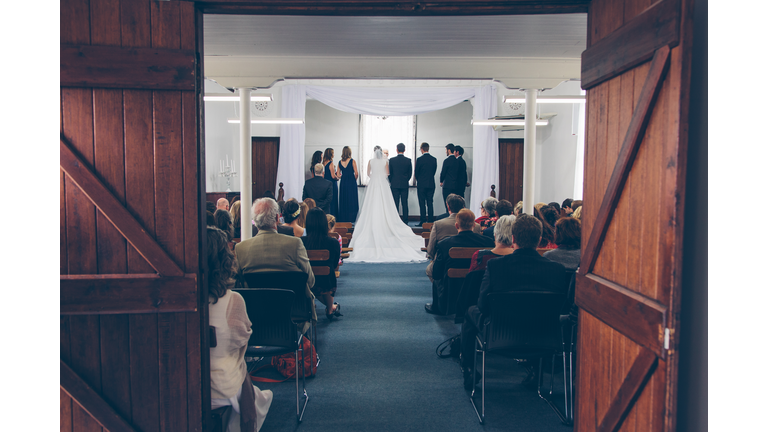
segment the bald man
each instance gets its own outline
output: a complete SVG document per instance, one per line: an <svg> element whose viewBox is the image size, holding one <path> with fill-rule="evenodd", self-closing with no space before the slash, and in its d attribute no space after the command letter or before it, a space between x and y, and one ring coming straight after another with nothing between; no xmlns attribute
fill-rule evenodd
<svg viewBox="0 0 768 432"><path fill-rule="evenodd" d="M217 210L223 210L228 211L229 209L229 203L227 199L225 198L221 198L217 200L216 207Z"/></svg>

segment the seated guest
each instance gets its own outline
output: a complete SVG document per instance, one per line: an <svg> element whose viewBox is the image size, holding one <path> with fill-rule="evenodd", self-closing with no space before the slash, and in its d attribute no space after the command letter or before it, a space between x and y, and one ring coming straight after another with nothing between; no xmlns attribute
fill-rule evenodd
<svg viewBox="0 0 768 432"><path fill-rule="evenodd" d="M229 203L227 199L225 198L221 198L217 200L216 207L217 210L221 209L226 211L229 210Z"/></svg>
<svg viewBox="0 0 768 432"><path fill-rule="evenodd" d="M488 228L494 225L498 217L495 217L495 208L499 201L495 198L489 197L481 203L481 216L474 221L482 227L480 228L484 229Z"/></svg>
<svg viewBox="0 0 768 432"><path fill-rule="evenodd" d="M513 213L513 215L517 217L518 216L522 214L523 214L523 203L524 202L520 201L514 206Z"/></svg>
<svg viewBox="0 0 768 432"><path fill-rule="evenodd" d="M299 225L299 218L301 211L299 203L295 200L290 200L285 203L283 217L286 222L282 225L285 227L290 227L293 231L293 235L296 237L301 237L305 234L305 230L303 226Z"/></svg>
<svg viewBox="0 0 768 432"><path fill-rule="evenodd" d="M315 277L315 284L312 291L316 298L326 306L326 316L330 321L331 318L341 316L340 311L340 305L334 302L334 298L337 286L335 270L338 265L340 254L340 249L337 240L329 236L328 229L328 221L324 212L319 208L314 208L308 212L307 221L306 236L301 238L306 250L327 250L329 253L329 260L318 262L313 262L313 264L321 266L328 266L330 269L330 274L323 276L319 275Z"/></svg>
<svg viewBox="0 0 768 432"><path fill-rule="evenodd" d="M552 202L547 205L555 210L556 214L556 218L559 219L561 216L561 208L559 203L556 202Z"/></svg>
<svg viewBox="0 0 768 432"><path fill-rule="evenodd" d="M446 277L448 268L452 267L453 262L448 253L452 247L491 247L494 245L493 241L489 238L480 234L473 232L475 215L468 209L462 209L455 215L455 227L457 230L457 235L446 237L439 242L436 249L436 256L432 270L433 288L433 302L425 304L425 309L428 313L437 314L444 314L448 313L439 306L447 303L450 289L449 282Z"/></svg>
<svg viewBox="0 0 768 432"><path fill-rule="evenodd" d="M495 210L495 216L496 220L503 216L508 215L512 215L513 211L513 207L510 201L504 200L500 200L497 204ZM490 226L490 227L483 230L483 235L494 238L494 225ZM516 216L512 216L513 221Z"/></svg>
<svg viewBox="0 0 768 432"><path fill-rule="evenodd" d="M232 206L236 201L240 201L240 196L236 196L238 195L235 196L234 195L230 201L230 211Z"/></svg>
<svg viewBox="0 0 768 432"><path fill-rule="evenodd" d="M566 294L570 280L570 275L562 265L551 261L539 255L536 248L539 243L542 231L541 223L534 216L520 215L512 226L512 254L488 261L487 268L482 281L477 305L469 307L462 325L461 336L461 362L465 388L469 389L473 388L472 373L474 366L474 357L475 339L478 331L484 328L489 308L487 297L489 293L515 291L521 289L528 291L535 285L537 290Z"/></svg>
<svg viewBox="0 0 768 432"><path fill-rule="evenodd" d="M262 198L255 201L253 207L254 221L259 231L256 236L238 243L235 247L235 253L237 257L237 269L240 280L244 280L242 274L271 271L300 271L308 274L306 293L307 298L314 299L311 289L314 285L315 279L307 256L305 247L300 239L278 234L277 229L278 207L276 201L269 198ZM312 302L313 318L315 320L314 302ZM304 329L308 328L307 324Z"/></svg>
<svg viewBox="0 0 768 432"><path fill-rule="evenodd" d="M449 194L446 201L449 216L435 222L431 230L427 250L427 258L434 261L437 243L444 238L450 236L457 234L456 223L456 214L465 207L465 202L463 198L456 194ZM431 278L433 262L430 262L427 268L427 275ZM480 234L481 230L479 224L474 224L473 232Z"/></svg>
<svg viewBox="0 0 768 432"><path fill-rule="evenodd" d="M308 209L308 210L312 210L314 208L318 206L316 204L313 198L307 198L302 201L307 205Z"/></svg>
<svg viewBox="0 0 768 432"><path fill-rule="evenodd" d="M212 215L216 210L216 204L212 202L208 201L206 203L206 210L210 212L211 212Z"/></svg>
<svg viewBox="0 0 768 432"><path fill-rule="evenodd" d="M574 271L578 269L580 262L581 222L578 219L567 217L558 220L555 226L555 242L558 248L545 252L543 256L555 262L561 263L566 269Z"/></svg>
<svg viewBox="0 0 768 432"><path fill-rule="evenodd" d="M265 191L262 197L266 198L270 198L274 200L275 200L275 196L273 191L269 190Z"/></svg>
<svg viewBox="0 0 768 432"><path fill-rule="evenodd" d="M509 215L505 215L500 217L496 223L494 231L495 248L491 249L484 249L476 251L472 258L469 271L484 270L489 260L513 253L511 231L516 217Z"/></svg>
<svg viewBox="0 0 768 432"><path fill-rule="evenodd" d="M542 226L542 234L538 248L553 248L557 245L554 244L554 229L544 217L540 209L535 207L534 208L534 216L541 222ZM543 208L544 206L539 207Z"/></svg>
<svg viewBox="0 0 768 432"><path fill-rule="evenodd" d="M297 219L297 224L302 227L306 227L306 217L309 210L309 208L307 204L303 202L301 202L300 204L299 202L300 209L300 213L298 218Z"/></svg>
<svg viewBox="0 0 768 432"><path fill-rule="evenodd" d="M210 211L206 211L206 225L209 226L214 226L215 228L216 224L214 215L215 214Z"/></svg>
<svg viewBox="0 0 768 432"><path fill-rule="evenodd" d="M281 224L285 223L284 222L283 215L284 211L285 201L283 200L279 200L281 201L277 201L278 203L280 213L279 222Z"/></svg>
<svg viewBox="0 0 768 432"><path fill-rule="evenodd" d="M322 163L319 163L314 166L314 177L306 181L303 189L302 200L306 200L308 198L312 198L315 202L317 207L321 208L326 214L330 213L330 209L333 198L333 184L328 180L324 178L324 167Z"/></svg>
<svg viewBox="0 0 768 432"><path fill-rule="evenodd" d="M328 232L330 237L338 241L340 254L341 254L341 249L343 248L343 244L341 235L335 232L336 219L333 215L327 214L326 218L328 222ZM339 261L339 265L343 262L340 256ZM337 278L338 276L338 272L336 272Z"/></svg>
<svg viewBox="0 0 768 432"><path fill-rule="evenodd" d="M582 216L582 210L583 206L580 206L576 208L572 214L572 217L580 221Z"/></svg>
<svg viewBox="0 0 768 432"><path fill-rule="evenodd" d="M228 246L225 234L215 227L207 227L207 260L209 271L208 285L209 303L209 325L214 328L217 344L210 349L211 407L215 409L227 406L233 407L226 430L260 430L273 400L273 393L269 390L262 391L253 384L248 373L244 357L248 341L252 331L244 300L240 294L230 289L234 286L235 262L233 253Z"/></svg>
<svg viewBox="0 0 768 432"><path fill-rule="evenodd" d="M574 200L572 203L572 208L574 212L580 207L582 206L583 201L581 200Z"/></svg>
<svg viewBox="0 0 768 432"><path fill-rule="evenodd" d="M233 203L230 208L230 214L232 218L233 228L233 234L234 238L241 238L241 207L240 209L241 203L239 200Z"/></svg>
<svg viewBox="0 0 768 432"><path fill-rule="evenodd" d="M233 225L230 213L226 210L218 209L214 214L215 226L224 232L227 236L227 241L232 241L234 233Z"/></svg>
<svg viewBox="0 0 768 432"><path fill-rule="evenodd" d="M563 201L563 202L561 206L561 212L563 216L570 216L573 212L572 204L574 199L568 198Z"/></svg>
<svg viewBox="0 0 768 432"><path fill-rule="evenodd" d="M559 218L559 212L554 206L546 205L539 210L542 216L550 226L554 229L555 224Z"/></svg>

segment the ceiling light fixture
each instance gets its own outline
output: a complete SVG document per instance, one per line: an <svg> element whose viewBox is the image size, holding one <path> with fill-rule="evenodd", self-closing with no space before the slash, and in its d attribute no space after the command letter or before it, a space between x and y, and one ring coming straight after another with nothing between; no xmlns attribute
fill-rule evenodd
<svg viewBox="0 0 768 432"><path fill-rule="evenodd" d="M219 95L204 95L204 102L236 102L240 100L239 96ZM252 94L251 99L252 102L268 102L273 100L271 94L264 95Z"/></svg>
<svg viewBox="0 0 768 432"><path fill-rule="evenodd" d="M562 104L567 103L585 103L586 101L585 96L581 95L575 96L537 96L537 104L554 103ZM525 103L525 96L504 96L504 103Z"/></svg>
<svg viewBox="0 0 768 432"><path fill-rule="evenodd" d="M304 119L298 118L260 118L256 119L251 119L251 124L304 124ZM240 124L240 119L228 119L228 123L233 124Z"/></svg>
<svg viewBox="0 0 768 432"><path fill-rule="evenodd" d="M525 120L494 120L491 119L487 120L482 120L472 121L472 125L477 126L525 126ZM540 119L535 122L536 126L544 126L548 125L548 120L540 120Z"/></svg>

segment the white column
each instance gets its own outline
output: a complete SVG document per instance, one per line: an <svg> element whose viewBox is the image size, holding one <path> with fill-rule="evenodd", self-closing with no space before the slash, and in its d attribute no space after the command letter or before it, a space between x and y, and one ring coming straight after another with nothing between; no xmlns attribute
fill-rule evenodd
<svg viewBox="0 0 768 432"><path fill-rule="evenodd" d="M525 89L526 98L525 109L524 144L524 165L523 169L524 173L523 186L523 212L529 215L533 215L534 203L535 162L536 146L536 104L538 89Z"/></svg>
<svg viewBox="0 0 768 432"><path fill-rule="evenodd" d="M241 182L240 187L241 211L241 241L252 237L252 173L251 171L252 153L250 95L250 88L239 88L240 104L240 178Z"/></svg>

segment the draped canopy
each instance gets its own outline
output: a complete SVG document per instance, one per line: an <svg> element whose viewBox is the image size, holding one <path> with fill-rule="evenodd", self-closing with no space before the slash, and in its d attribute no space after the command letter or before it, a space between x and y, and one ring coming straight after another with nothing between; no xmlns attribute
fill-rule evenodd
<svg viewBox="0 0 768 432"><path fill-rule="evenodd" d="M482 87L443 87L401 88L312 86L297 84L283 86L281 116L288 118L304 118L307 96L341 111L357 114L397 116L416 115L447 108L474 97L473 118L478 119L487 119L496 115L497 109L496 87L493 83ZM473 131L473 173L470 209L479 214L480 203L489 192L491 184L498 184L498 134L491 126L474 126ZM277 181L284 183L286 197L301 198L304 181L305 125L281 125L280 155L278 165Z"/></svg>

